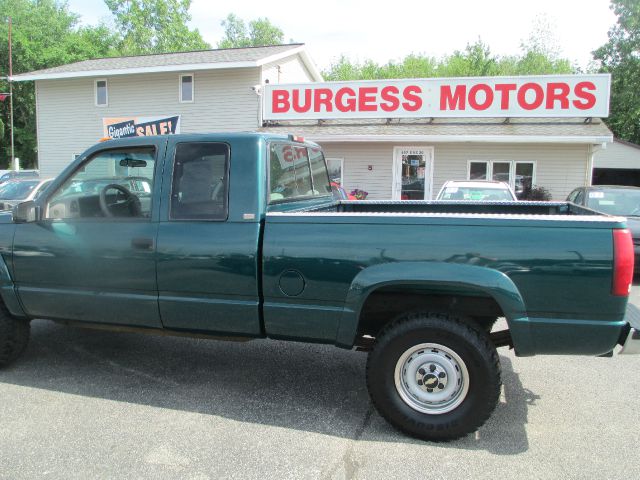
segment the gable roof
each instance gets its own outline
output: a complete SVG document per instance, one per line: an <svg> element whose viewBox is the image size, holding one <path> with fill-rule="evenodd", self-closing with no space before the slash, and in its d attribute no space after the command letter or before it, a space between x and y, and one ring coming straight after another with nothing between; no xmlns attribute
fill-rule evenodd
<svg viewBox="0 0 640 480"><path fill-rule="evenodd" d="M614 143L616 143L629 147L636 149L640 149L640 145L627 141L618 138L614 138Z"/></svg>
<svg viewBox="0 0 640 480"><path fill-rule="evenodd" d="M601 119L594 118L587 121L583 118L511 118L506 121L499 118L470 118L464 119L436 118L434 119L405 119L397 120L375 119L360 121L339 120L275 122L266 124L260 131L274 133L291 133L316 142L443 142L539 143L565 143L596 144L613 142L613 135Z"/></svg>
<svg viewBox="0 0 640 480"><path fill-rule="evenodd" d="M56 67L11 76L12 81L20 81L88 77L120 75L142 73L240 68L258 67L294 55L298 54L315 81L322 81L322 77L317 68L308 55L303 44L295 44L255 47L223 49L118 57L101 58L82 61Z"/></svg>

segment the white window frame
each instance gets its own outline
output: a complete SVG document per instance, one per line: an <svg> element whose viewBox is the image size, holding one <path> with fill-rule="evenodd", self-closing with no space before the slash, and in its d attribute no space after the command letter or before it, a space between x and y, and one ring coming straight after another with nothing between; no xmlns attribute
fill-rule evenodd
<svg viewBox="0 0 640 480"><path fill-rule="evenodd" d="M194 73L184 73L179 75L178 93L179 103L194 103L195 99L195 77ZM192 92L191 100L183 100L182 95L182 82L184 77L191 77Z"/></svg>
<svg viewBox="0 0 640 480"><path fill-rule="evenodd" d="M109 81L105 78L98 78L100 79L95 79L94 84L94 103L96 107L107 107L109 103L108 82ZM105 84L105 103L103 104L99 104L98 101L98 82L104 82Z"/></svg>
<svg viewBox="0 0 640 480"><path fill-rule="evenodd" d="M473 159L468 161L466 178L470 181L470 173L471 163L483 163L487 164L487 180L491 181L493 177L493 163L510 163L509 174L509 181L508 183L511 189L515 191L515 186L516 164L533 164L532 185L536 185L537 165L537 161L533 160L513 160L501 159L485 160Z"/></svg>
<svg viewBox="0 0 640 480"><path fill-rule="evenodd" d="M400 200L401 192L401 164L400 155L403 150L422 150L427 154L429 163L428 170L425 170L425 196L424 200L429 200L433 199L434 195L433 187L434 183L435 148L434 146L417 146L397 146L393 148L392 167L392 199L396 200ZM426 175L429 175L429 183L426 182Z"/></svg>
<svg viewBox="0 0 640 480"><path fill-rule="evenodd" d="M328 165L329 161L335 161L340 162L340 170L341 174L340 179L340 187L341 185L344 189L345 182L344 167L344 158L336 157L326 157L325 160L327 163L327 171L328 169Z"/></svg>

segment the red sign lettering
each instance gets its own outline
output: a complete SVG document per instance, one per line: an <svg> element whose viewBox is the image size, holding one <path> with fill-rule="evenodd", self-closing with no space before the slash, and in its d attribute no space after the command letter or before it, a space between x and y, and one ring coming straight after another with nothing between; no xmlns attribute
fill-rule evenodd
<svg viewBox="0 0 640 480"><path fill-rule="evenodd" d="M404 89L403 94L404 98L408 101L401 103L405 110L410 111L415 111L419 110L422 106L422 99L419 95L421 92L421 88L418 86L409 86Z"/></svg>
<svg viewBox="0 0 640 480"><path fill-rule="evenodd" d="M496 84L494 88L495 88L496 92L499 92L501 100L500 105L501 110L505 110L509 109L510 103L510 93L518 88L515 83L510 83L508 84Z"/></svg>
<svg viewBox="0 0 640 480"><path fill-rule="evenodd" d="M531 83L525 83L518 91L517 97L519 106L526 110L533 110L540 107L543 102L544 98L544 92L541 86L538 84L530 82ZM528 91L534 91L534 98L532 102L527 102L527 95Z"/></svg>
<svg viewBox="0 0 640 480"><path fill-rule="evenodd" d="M399 89L395 86L387 86L381 89L381 97L384 102L380 106L383 111L388 112L392 112L397 110L400 105L400 101L398 97L399 93Z"/></svg>
<svg viewBox="0 0 640 480"><path fill-rule="evenodd" d="M300 90L297 89L292 91L293 108L295 112L302 113L307 112L310 110L312 102L312 89L304 89L304 105L300 105Z"/></svg>
<svg viewBox="0 0 640 480"><path fill-rule="evenodd" d="M290 107L289 102L289 92L286 90L274 90L272 93L272 111L275 113L285 113L289 112Z"/></svg>
<svg viewBox="0 0 640 480"><path fill-rule="evenodd" d="M466 90L466 86L462 85L457 85L455 88L455 93L451 93L451 86L445 85L441 86L440 101L440 111L453 110L465 110Z"/></svg>
<svg viewBox="0 0 640 480"><path fill-rule="evenodd" d="M584 82L580 82L576 85L575 90L575 95L583 101L575 100L573 101L573 105L577 108L581 110L586 110L592 108L596 102L596 98L594 94L584 90L589 90L594 91L596 88L593 82L586 81Z"/></svg>
<svg viewBox="0 0 640 480"><path fill-rule="evenodd" d="M483 84L478 84L471 87L469 91L469 106L475 110L485 110L491 106L494 99L494 95L493 91L489 85ZM484 95L484 100L481 104L478 100L478 91L482 91Z"/></svg>

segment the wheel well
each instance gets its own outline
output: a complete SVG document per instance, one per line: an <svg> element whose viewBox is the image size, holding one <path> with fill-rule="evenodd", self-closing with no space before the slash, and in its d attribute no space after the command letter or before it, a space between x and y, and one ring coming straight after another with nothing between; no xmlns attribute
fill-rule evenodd
<svg viewBox="0 0 640 480"><path fill-rule="evenodd" d="M357 335L359 339L365 336L376 337L381 329L388 323L404 313L419 311L445 312L449 314L472 318L483 327L490 326L497 317L505 316L502 309L495 299L481 291L473 289L462 289L454 291L441 291L420 286L411 286L403 285L399 287L383 287L371 293L367 298L360 312Z"/></svg>

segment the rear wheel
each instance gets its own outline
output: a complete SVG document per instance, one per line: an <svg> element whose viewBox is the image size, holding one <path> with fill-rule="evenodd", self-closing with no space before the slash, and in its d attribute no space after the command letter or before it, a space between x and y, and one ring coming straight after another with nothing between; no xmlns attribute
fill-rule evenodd
<svg viewBox="0 0 640 480"><path fill-rule="evenodd" d="M17 319L10 315L10 314L4 305L0 303L0 367L7 365L17 359L26 349L28 343L30 332L30 324L28 320Z"/></svg>
<svg viewBox="0 0 640 480"><path fill-rule="evenodd" d="M473 322L467 323L459 319L441 314L424 313L406 315L393 322L380 333L369 356L367 366L367 385L374 404L383 417L400 430L410 435L427 440L444 441L458 438L476 430L487 420L498 402L501 385L499 360L497 353L486 332L481 331Z"/></svg>

